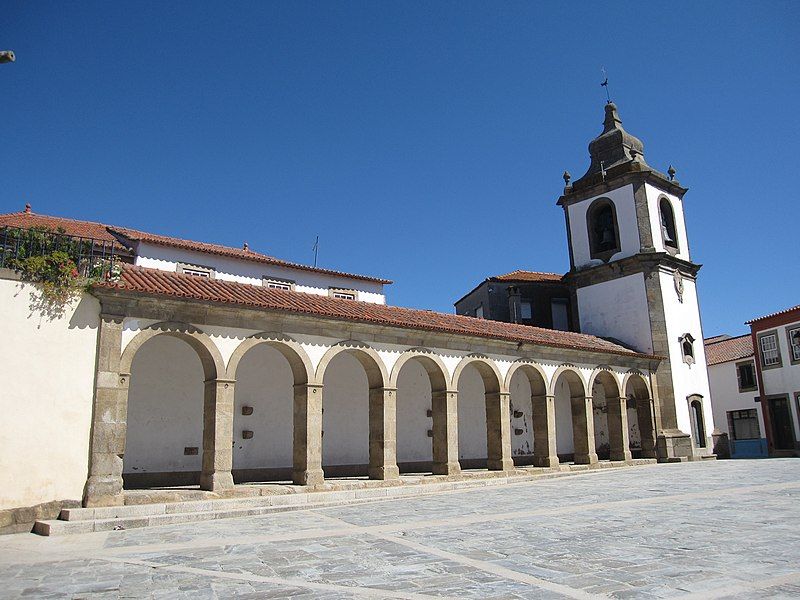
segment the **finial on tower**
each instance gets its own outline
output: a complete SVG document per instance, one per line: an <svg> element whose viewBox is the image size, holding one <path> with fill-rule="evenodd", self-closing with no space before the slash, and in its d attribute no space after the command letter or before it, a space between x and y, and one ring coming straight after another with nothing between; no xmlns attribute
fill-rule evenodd
<svg viewBox="0 0 800 600"><path fill-rule="evenodd" d="M675 168L671 165L670 165L667 172L669 177L670 181L673 181L675 177L676 173L676 172Z"/></svg>
<svg viewBox="0 0 800 600"><path fill-rule="evenodd" d="M568 187L571 179L571 174L567 171L565 170L563 174L563 178L566 186Z"/></svg>
<svg viewBox="0 0 800 600"><path fill-rule="evenodd" d="M606 71L604 67L602 67L601 70L603 74L604 78L604 80L600 85L605 88L605 89L607 96L607 104L611 104L609 88L609 82Z"/></svg>
<svg viewBox="0 0 800 600"><path fill-rule="evenodd" d="M242 248L245 251L249 251L249 246L247 242L245 241Z"/></svg>
<svg viewBox="0 0 800 600"><path fill-rule="evenodd" d="M30 203L26 203L25 205L24 212L27 213L31 213L31 205Z"/></svg>

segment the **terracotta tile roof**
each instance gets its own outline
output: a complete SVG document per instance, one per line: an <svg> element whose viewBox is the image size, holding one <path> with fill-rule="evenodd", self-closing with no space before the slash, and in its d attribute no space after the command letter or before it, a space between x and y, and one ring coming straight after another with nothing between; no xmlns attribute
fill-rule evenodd
<svg viewBox="0 0 800 600"><path fill-rule="evenodd" d="M637 353L617 344L593 336L429 311L340 299L187 275L126 265L119 283L106 282L97 284L98 288L237 305L276 311L287 311L344 320L374 323L389 326L483 337L561 348L566 348L620 355L654 358L648 355Z"/></svg>
<svg viewBox="0 0 800 600"><path fill-rule="evenodd" d="M392 284L391 280L343 272L289 262L253 251L214 244L194 241L144 232L126 228L112 227L112 231L130 240L164 246L172 247L245 260L296 269L384 284Z"/></svg>
<svg viewBox="0 0 800 600"><path fill-rule="evenodd" d="M766 315L744 322L749 325L750 324L762 320L781 315L790 313L799 309L800 309L800 304L789 308Z"/></svg>
<svg viewBox="0 0 800 600"><path fill-rule="evenodd" d="M561 282L563 275L555 273L530 271L524 270L516 270L509 273L492 277L488 279L495 281L504 281L508 282L513 281L538 282Z"/></svg>
<svg viewBox="0 0 800 600"><path fill-rule="evenodd" d="M707 365L714 365L722 363L746 358L754 355L751 334L746 334L741 336L725 339L717 340L718 336L705 341L705 349Z"/></svg>
<svg viewBox="0 0 800 600"><path fill-rule="evenodd" d="M14 212L16 213L0 214L0 227L6 226L22 228L45 227L55 231L62 228L66 234L71 236L91 238L98 240L114 243L118 248L124 248L109 230L107 225L99 223L38 214L31 212Z"/></svg>

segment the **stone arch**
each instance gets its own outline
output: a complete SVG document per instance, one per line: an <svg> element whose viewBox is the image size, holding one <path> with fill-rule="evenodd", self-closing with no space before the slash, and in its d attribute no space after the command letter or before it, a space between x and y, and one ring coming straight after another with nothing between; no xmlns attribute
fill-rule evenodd
<svg viewBox="0 0 800 600"><path fill-rule="evenodd" d="M133 360L138 350L149 340L159 335L165 335L181 339L194 349L200 359L205 375L206 381L213 380L225 375L226 371L222 357L217 347L207 334L196 328L185 323L175 322L161 322L152 325L142 330L128 343L123 352L120 361L120 373L129 374Z"/></svg>
<svg viewBox="0 0 800 600"><path fill-rule="evenodd" d="M542 453L541 442L548 443L548 401L547 397L548 383L545 371L538 365L523 358L512 363L505 377L504 388L509 394L510 431L512 455L516 464L530 464L537 461L535 457L537 445ZM547 461L538 461L543 464Z"/></svg>
<svg viewBox="0 0 800 600"><path fill-rule="evenodd" d="M587 396L587 386L584 378L574 366L566 364L558 367L551 377L549 395L555 395L556 386L562 376L566 377L571 396L576 396L580 395Z"/></svg>
<svg viewBox="0 0 800 600"><path fill-rule="evenodd" d="M480 374L484 384L486 393L498 393L502 391L501 387L504 381L495 363L489 358L480 354L469 354L460 361L454 370L451 382L451 389L456 390L462 373L465 368L470 365L474 365Z"/></svg>
<svg viewBox="0 0 800 600"><path fill-rule="evenodd" d="M286 358L292 371L295 385L306 384L314 379L314 370L307 354L300 344L290 337L280 333L262 332L248 337L239 344L232 354L228 362L227 377L235 380L237 369L241 360L250 349L261 344L265 344L273 348Z"/></svg>
<svg viewBox="0 0 800 600"><path fill-rule="evenodd" d="M634 457L648 458L652 459L656 457L655 411L650 384L644 374L637 370L629 370L623 379L622 388L626 401L629 413L629 429L630 443Z"/></svg>
<svg viewBox="0 0 800 600"><path fill-rule="evenodd" d="M626 399L622 397L618 378L608 366L599 366L592 374L589 381L588 389L592 398L593 423L595 431L595 449L598 456L618 461L627 461L631 459L629 436L629 428ZM600 396L598 388L603 391Z"/></svg>
<svg viewBox="0 0 800 600"><path fill-rule="evenodd" d="M523 360L513 362L507 373L504 382L504 390L508 391L513 377L518 371L524 373L530 382L532 395L547 395L548 391L548 379L543 369L538 364Z"/></svg>
<svg viewBox="0 0 800 600"><path fill-rule="evenodd" d="M561 416L557 428L562 436L572 433L572 453L574 462L578 464L594 464L598 462L595 446L594 428L591 397L587 394L587 385L585 380L578 370L573 365L562 365L554 372L551 382L551 393L555 399L557 417ZM558 388L562 378L566 384L570 398L559 397ZM569 405L571 425L562 417ZM564 454L570 453L562 450Z"/></svg>
<svg viewBox="0 0 800 600"><path fill-rule="evenodd" d="M315 380L316 384L322 384L325 376L325 371L332 360L341 353L351 354L362 366L366 373L370 389L384 388L389 380L385 364L376 351L372 347L365 343L354 341L342 341L331 347L322 357L316 369Z"/></svg>
<svg viewBox="0 0 800 600"><path fill-rule="evenodd" d="M601 384L607 396L614 396L618 397L622 395L618 378L609 367L601 366L593 371L590 377L587 389L591 395L596 384Z"/></svg>
<svg viewBox="0 0 800 600"><path fill-rule="evenodd" d="M443 391L448 389L448 380L449 382L448 370L444 363L438 355L425 348L419 347L407 350L400 355L394 365L389 380L389 387L397 387L397 382L401 371L404 365L411 361L417 361L425 370L428 374L433 391Z"/></svg>

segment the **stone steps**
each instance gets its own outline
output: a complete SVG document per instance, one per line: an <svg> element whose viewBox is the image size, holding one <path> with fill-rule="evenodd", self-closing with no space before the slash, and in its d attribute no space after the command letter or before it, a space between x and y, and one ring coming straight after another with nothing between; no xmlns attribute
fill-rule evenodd
<svg viewBox="0 0 800 600"><path fill-rule="evenodd" d="M281 493L233 498L146 503L107 507L62 509L58 519L36 521L32 532L45 536L63 535L186 523L219 519L264 515L269 513L329 507L405 497L415 497L439 492L508 484L563 476L593 470L655 463L651 460L635 460L628 464L602 462L596 465L561 465L553 469L518 469L509 473L492 472L464 473L459 480L439 480L427 483L408 483L387 487L365 487L292 493Z"/></svg>

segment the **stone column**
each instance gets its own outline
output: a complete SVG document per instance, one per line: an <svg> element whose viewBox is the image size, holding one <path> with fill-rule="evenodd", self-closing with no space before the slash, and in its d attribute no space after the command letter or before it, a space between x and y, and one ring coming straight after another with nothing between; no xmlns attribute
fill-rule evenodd
<svg viewBox="0 0 800 600"><path fill-rule="evenodd" d="M487 436L487 466L488 470L512 471L514 467L512 456L510 418L510 393L485 393Z"/></svg>
<svg viewBox="0 0 800 600"><path fill-rule="evenodd" d="M610 451L610 459L613 461L632 461L632 456L630 451L629 430L627 412L627 399L623 397L617 398L612 396L606 398Z"/></svg>
<svg viewBox="0 0 800 600"><path fill-rule="evenodd" d="M555 396L535 395L532 398L532 417L534 437L534 464L539 467L556 468L559 464L557 453L556 424L555 413Z"/></svg>
<svg viewBox="0 0 800 600"><path fill-rule="evenodd" d="M294 385L293 438L293 482L298 485L318 486L323 484L324 478L322 467L322 417L323 385Z"/></svg>
<svg viewBox="0 0 800 600"><path fill-rule="evenodd" d="M460 473L460 468L458 448L458 422L457 391L450 390L446 391L433 391L432 396L433 442L433 473L439 475L456 475Z"/></svg>
<svg viewBox="0 0 800 600"><path fill-rule="evenodd" d="M126 438L128 389L130 374L120 372L123 316L101 314L98 338L92 424L90 441L89 474L84 491L83 506L90 507L123 505L124 501L122 472Z"/></svg>
<svg viewBox="0 0 800 600"><path fill-rule="evenodd" d="M655 424L654 417L655 413L653 399L636 399L637 419L641 437L641 458L657 458Z"/></svg>
<svg viewBox="0 0 800 600"><path fill-rule="evenodd" d="M396 418L396 388L376 388L369 390L369 477L373 479L388 480L399 478L399 470L397 465Z"/></svg>
<svg viewBox="0 0 800 600"><path fill-rule="evenodd" d="M202 470L200 481L200 486L202 490L217 491L231 489L234 485L232 475L233 417L234 407L234 380L222 379L213 379L205 382Z"/></svg>
<svg viewBox="0 0 800 600"><path fill-rule="evenodd" d="M585 464L592 465L598 463L598 457L596 453L594 430L592 397L588 396L575 396L571 398L571 407L573 431L574 457L575 464Z"/></svg>

